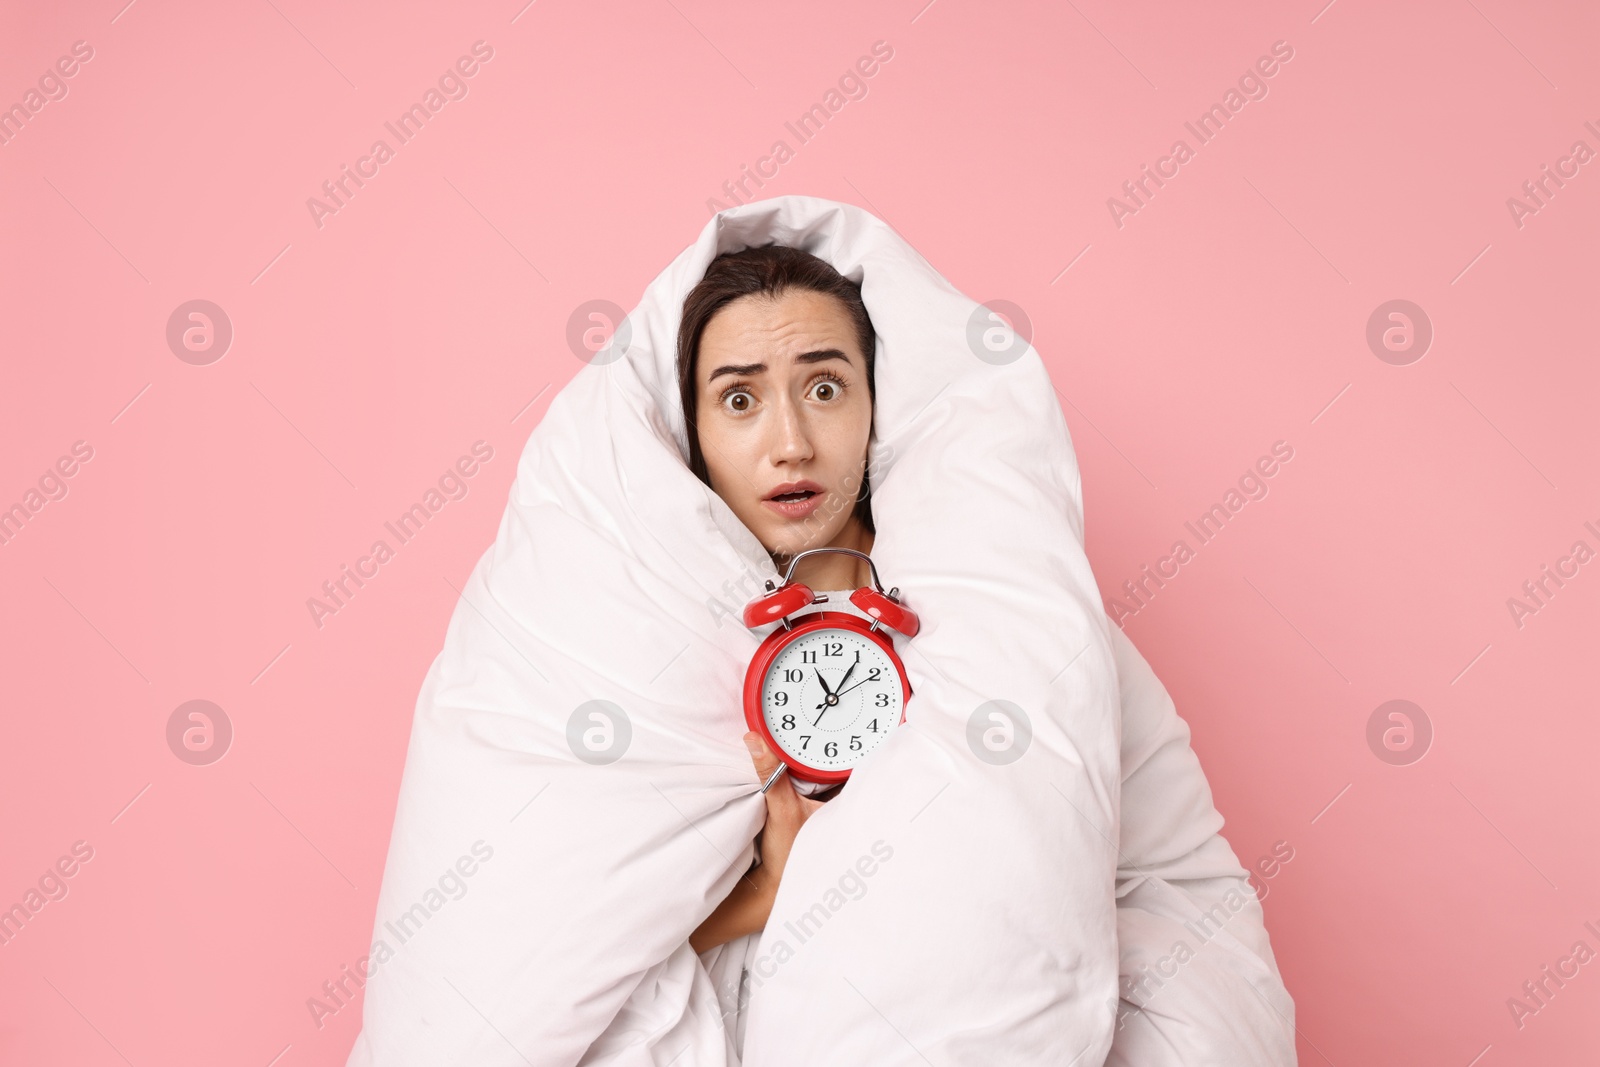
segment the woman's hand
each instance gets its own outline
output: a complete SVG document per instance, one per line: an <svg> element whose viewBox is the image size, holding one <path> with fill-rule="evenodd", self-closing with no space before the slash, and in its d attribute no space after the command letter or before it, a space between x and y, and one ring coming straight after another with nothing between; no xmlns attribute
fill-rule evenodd
<svg viewBox="0 0 1600 1067"><path fill-rule="evenodd" d="M691 947L698 953L741 936L764 929L794 840L801 826L823 802L800 796L786 771L767 791L765 824L757 839L761 863L741 877L729 894L690 937ZM747 732L744 737L760 780L764 783L780 764L756 732Z"/></svg>

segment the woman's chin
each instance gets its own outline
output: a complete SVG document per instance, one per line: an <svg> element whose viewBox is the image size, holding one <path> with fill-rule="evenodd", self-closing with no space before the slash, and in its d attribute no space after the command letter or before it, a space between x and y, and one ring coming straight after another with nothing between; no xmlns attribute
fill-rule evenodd
<svg viewBox="0 0 1600 1067"><path fill-rule="evenodd" d="M798 543L796 538L779 535L764 537L764 543L767 547L769 552L786 560L796 555L807 547Z"/></svg>
<svg viewBox="0 0 1600 1067"><path fill-rule="evenodd" d="M802 528L800 523L772 526L762 532L761 540L770 553L787 558L791 558L806 550L827 545L827 540L818 538L815 531Z"/></svg>

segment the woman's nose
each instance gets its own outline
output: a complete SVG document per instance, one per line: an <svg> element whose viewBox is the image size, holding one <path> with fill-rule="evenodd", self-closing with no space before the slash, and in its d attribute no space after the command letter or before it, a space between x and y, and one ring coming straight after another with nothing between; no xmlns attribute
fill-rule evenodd
<svg viewBox="0 0 1600 1067"><path fill-rule="evenodd" d="M801 462L812 457L813 451L804 417L791 401L779 405L775 427L776 438L773 444L773 460L783 462Z"/></svg>

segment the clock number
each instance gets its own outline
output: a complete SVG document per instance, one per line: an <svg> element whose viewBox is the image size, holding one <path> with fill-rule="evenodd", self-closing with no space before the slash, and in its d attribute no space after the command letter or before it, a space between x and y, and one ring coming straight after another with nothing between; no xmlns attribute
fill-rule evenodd
<svg viewBox="0 0 1600 1067"><path fill-rule="evenodd" d="M773 697L773 702L778 706L786 706L788 695L785 691L777 691Z"/></svg>
<svg viewBox="0 0 1600 1067"><path fill-rule="evenodd" d="M882 707L888 707L890 702L888 693L879 693L875 695L875 706Z"/></svg>
<svg viewBox="0 0 1600 1067"><path fill-rule="evenodd" d="M803 680L803 672L799 669L785 669L783 682L799 682Z"/></svg>
<svg viewBox="0 0 1600 1067"><path fill-rule="evenodd" d="M874 667L866 680L867 681L875 682L880 680L881 668Z"/></svg>
<svg viewBox="0 0 1600 1067"><path fill-rule="evenodd" d="M829 757L833 757L837 755L837 743L831 740L825 743L824 750L824 754Z"/></svg>
<svg viewBox="0 0 1600 1067"><path fill-rule="evenodd" d="M802 743L801 747L804 752L812 735L799 735Z"/></svg>
<svg viewBox="0 0 1600 1067"><path fill-rule="evenodd" d="M843 654L843 646L842 642L835 641L833 642L824 642L824 654L829 657L840 656Z"/></svg>
<svg viewBox="0 0 1600 1067"><path fill-rule="evenodd" d="M785 731L795 729L795 717L791 714L783 716L781 723L781 728Z"/></svg>
<svg viewBox="0 0 1600 1067"><path fill-rule="evenodd" d="M816 650L801 650L801 662L804 664L812 664L816 663Z"/></svg>
<svg viewBox="0 0 1600 1067"><path fill-rule="evenodd" d="M868 728L870 732L880 732L877 719L876 718L871 721Z"/></svg>
<svg viewBox="0 0 1600 1067"><path fill-rule="evenodd" d="M850 748L854 751L859 751L863 747L859 735L852 735L850 741Z"/></svg>

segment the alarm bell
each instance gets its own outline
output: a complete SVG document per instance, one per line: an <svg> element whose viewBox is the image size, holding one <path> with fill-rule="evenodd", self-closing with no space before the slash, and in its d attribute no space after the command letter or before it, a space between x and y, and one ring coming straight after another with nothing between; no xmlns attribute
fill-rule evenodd
<svg viewBox="0 0 1600 1067"><path fill-rule="evenodd" d="M802 559L812 554L833 552L853 555L869 563L874 587L862 586L850 594L850 601L873 620L871 629L875 630L881 624L897 631L909 638L915 636L921 627L917 614L898 602L898 586L884 592L870 557L856 550L842 548L824 547L801 552L791 560L783 579L783 584L774 590L770 579L766 583L767 593L750 602L743 611L743 622L752 629L780 620L788 627L787 616L815 602L816 596L812 589L804 583L790 581L796 565Z"/></svg>

